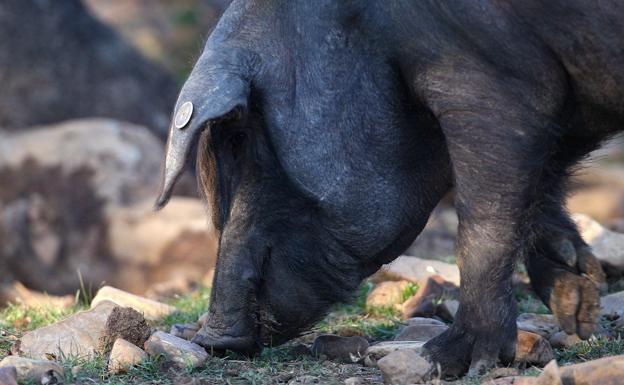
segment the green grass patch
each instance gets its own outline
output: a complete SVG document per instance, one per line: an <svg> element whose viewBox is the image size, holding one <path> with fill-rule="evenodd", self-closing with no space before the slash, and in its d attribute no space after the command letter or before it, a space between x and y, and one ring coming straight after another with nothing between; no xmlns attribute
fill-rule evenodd
<svg viewBox="0 0 624 385"><path fill-rule="evenodd" d="M197 290L189 294L185 295L177 296L169 302L171 305L176 307L179 311L165 318L162 322L162 326L170 327L175 324L195 323L199 317L207 311L210 298L210 288L206 287L202 287Z"/></svg>

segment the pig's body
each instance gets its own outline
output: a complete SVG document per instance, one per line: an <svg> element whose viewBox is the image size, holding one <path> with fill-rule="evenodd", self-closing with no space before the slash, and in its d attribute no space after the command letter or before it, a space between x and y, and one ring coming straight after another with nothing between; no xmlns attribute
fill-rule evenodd
<svg viewBox="0 0 624 385"><path fill-rule="evenodd" d="M317 320L332 302L345 300L361 279L402 252L419 233L436 203L454 184L460 221L458 255L462 281L461 304L452 328L427 344L427 352L447 376L461 374L470 366L475 373L493 365L498 357L509 361L515 348L515 303L510 286L515 260L525 258L534 288L568 332L589 338L596 324L598 288L604 274L564 210L565 180L570 168L609 135L619 130L624 120L624 6L615 1L595 3L576 1L284 1L234 1L219 24L180 95L177 109L189 100L197 107L187 127L171 130L161 205L165 202L171 187L200 135L200 180L212 204L213 219L223 233L208 323L195 340L206 347L252 350L258 337L265 343L284 341Z"/></svg>

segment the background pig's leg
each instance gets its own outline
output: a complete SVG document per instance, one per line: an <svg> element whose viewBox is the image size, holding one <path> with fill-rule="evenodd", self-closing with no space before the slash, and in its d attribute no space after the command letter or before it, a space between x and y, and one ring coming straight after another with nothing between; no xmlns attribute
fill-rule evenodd
<svg viewBox="0 0 624 385"><path fill-rule="evenodd" d="M529 236L529 247L526 259L526 263L533 288L558 319L563 329L570 334L576 333L583 339L588 339L596 328L599 308L599 287L605 282L605 276L599 263L581 237L575 225L563 207L565 198L565 184L570 168L598 145L598 141L571 137L562 137L560 148L546 163L543 169L541 187L543 193L536 203L537 218Z"/></svg>

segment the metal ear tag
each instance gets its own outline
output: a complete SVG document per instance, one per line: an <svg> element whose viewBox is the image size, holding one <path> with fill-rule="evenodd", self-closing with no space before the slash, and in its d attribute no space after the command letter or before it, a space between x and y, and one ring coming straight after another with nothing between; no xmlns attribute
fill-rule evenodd
<svg viewBox="0 0 624 385"><path fill-rule="evenodd" d="M175 116L174 122L175 128L180 129L184 128L189 122L193 112L193 104L189 101L183 104L178 110Z"/></svg>

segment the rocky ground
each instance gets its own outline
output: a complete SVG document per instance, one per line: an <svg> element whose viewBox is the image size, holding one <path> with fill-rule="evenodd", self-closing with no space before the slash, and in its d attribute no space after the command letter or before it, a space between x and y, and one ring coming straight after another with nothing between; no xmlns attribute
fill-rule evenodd
<svg viewBox="0 0 624 385"><path fill-rule="evenodd" d="M425 341L446 330L457 308L457 268L453 264L404 256L364 282L354 304L338 306L313 331L286 345L267 349L260 356L249 358L230 354L225 357L213 357L189 341L204 321L202 315L209 297L209 289L201 288L187 295L159 302L109 287L102 287L93 299L80 292L75 300L24 293L22 302L10 305L0 312L0 385L27 383L50 385L59 383L160 384L360 384L448 383L429 378L432 367L418 355ZM584 383L617 384L624 372L624 344L620 338L624 308L624 292L614 292L602 298L601 327L588 342L562 332L556 322L523 285L522 272L519 268L517 294L522 313L518 319L518 349L515 365L498 369L481 378L463 379L453 384L555 384ZM616 245L624 236L601 228L594 228L603 234L598 238L612 246L604 250L624 250ZM612 279L611 288L617 291L622 282ZM590 221L586 216L576 219Z"/></svg>

